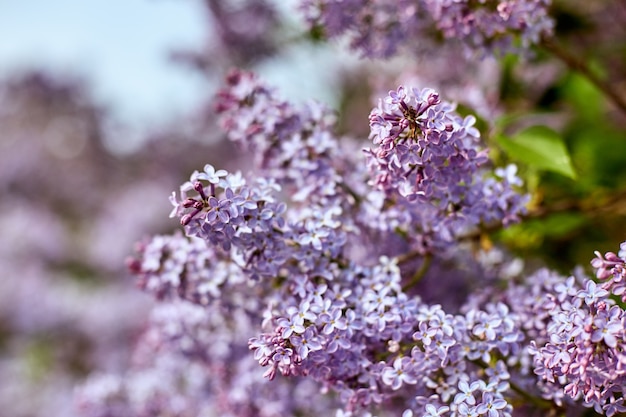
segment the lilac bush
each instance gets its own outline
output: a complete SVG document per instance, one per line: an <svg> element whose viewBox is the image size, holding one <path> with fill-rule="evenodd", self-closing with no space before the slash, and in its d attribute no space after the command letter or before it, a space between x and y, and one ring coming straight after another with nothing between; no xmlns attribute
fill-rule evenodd
<svg viewBox="0 0 626 417"><path fill-rule="evenodd" d="M433 29L445 38L460 42L469 51L477 51L483 54L526 51L530 45L538 43L542 36L551 34L554 23L548 12L551 0L404 0L393 2L377 0L301 0L301 7L310 25L320 30L324 35L332 38L347 33L351 40L350 45L364 55L371 57L388 57L406 48L415 49L432 35Z"/></svg>
<svg viewBox="0 0 626 417"><path fill-rule="evenodd" d="M550 0L303 0L298 3L315 39L349 37L351 48L368 58L390 58L407 51L428 69L395 84L393 90L377 95L375 106L357 122L369 125L369 135L339 134L341 115L319 102L284 98L252 70L230 70L215 97L212 115L229 143L220 146L239 149L240 165L221 157L201 162L169 198L178 230L142 239L126 263L138 287L157 301L126 370L118 374L94 373L76 392L77 409L83 416L364 416L586 416L593 412L608 416L626 414L624 399L626 364L626 241L616 253L596 253L589 272L578 266L570 275L518 254L506 246L507 239L531 241L533 229L522 226L557 212L575 215L577 211L605 213L604 205L619 208L624 200L618 192L597 203L564 200L550 206L534 169L575 179L565 142L550 136L508 138L509 130L523 133L540 118L556 129L564 120L541 114L495 118L503 113L529 110L523 106L507 110L504 89L492 87L511 76L505 68L493 80L488 73L482 84L491 84L491 97L469 79L488 67L471 61L477 56L490 61L511 53L530 58L539 46L555 53L564 63L579 70L620 109L620 100L586 67L555 47L551 39L557 25ZM208 0L224 49L217 56L243 64L277 52L279 43L268 34L278 15L265 1L246 1L231 9L224 3ZM444 88L428 88L421 75L429 72ZM585 130L599 114L591 112L573 130ZM260 19L246 31L240 23L256 13ZM449 102L447 88L462 96ZM383 73L378 83L389 81Z"/></svg>
<svg viewBox="0 0 626 417"><path fill-rule="evenodd" d="M493 168L472 116L461 117L436 91L402 86L390 92L370 113L371 147L359 151L352 139L335 136L332 112L315 102L297 106L285 100L253 74L237 70L228 75L225 88L218 93L216 108L227 137L253 156L254 165L247 176L208 165L192 174L169 199L185 234L159 235L139 244L137 255L128 262L141 287L161 300L138 350L139 361L121 380L106 376L94 377L78 392L78 405L85 415L293 415L334 414L341 416L507 416L591 407L609 416L623 411L625 321L624 308L609 295L624 296L625 253L600 255L592 262L601 284L581 275L566 277L543 268L525 277L506 260L498 264L474 260L471 291L461 306L447 312L442 306L453 294L446 294L438 303L424 300L415 289L440 263L467 264L473 237L483 228L503 227L521 219L527 199L515 167ZM334 394L312 402L304 398L320 391Z"/></svg>

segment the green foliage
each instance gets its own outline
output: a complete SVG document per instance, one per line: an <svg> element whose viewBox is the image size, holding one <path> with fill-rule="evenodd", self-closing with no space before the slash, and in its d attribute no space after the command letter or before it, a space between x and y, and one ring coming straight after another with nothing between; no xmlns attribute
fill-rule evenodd
<svg viewBox="0 0 626 417"><path fill-rule="evenodd" d="M525 259L541 258L541 263L570 274L573 265L588 266L594 251L613 251L618 244L626 239L626 138L624 117L603 90L573 68L565 69L539 90L521 77L525 63L511 58L502 61L502 79L501 98L507 105L507 113L496 123L495 130L489 138L493 156L498 166L511 162L517 163L526 188L532 196L528 216L520 223L498 232L493 237ZM603 79L608 79L607 67L591 55L576 55L583 59L588 71ZM540 50L534 63L545 63L554 58ZM545 125L556 126L557 131Z"/></svg>
<svg viewBox="0 0 626 417"><path fill-rule="evenodd" d="M563 97L573 108L577 117L596 124L603 119L604 111L604 98L602 94L589 80L578 74L574 73L570 73L565 79L563 84L560 89Z"/></svg>
<svg viewBox="0 0 626 417"><path fill-rule="evenodd" d="M583 214L579 213L561 212L563 213L556 213L545 218L528 220L523 223L515 225L503 230L500 237L509 245L524 250L529 249L541 244L547 239L566 239L571 238L576 231L589 222Z"/></svg>
<svg viewBox="0 0 626 417"><path fill-rule="evenodd" d="M564 144L562 137L555 131L545 126L538 125L530 127L519 132L510 138L503 135L496 136L496 141L507 154L514 162L519 162L535 169L556 172L572 179L576 179L576 175L567 149Z"/></svg>
<svg viewBox="0 0 626 417"><path fill-rule="evenodd" d="M310 29L308 35L310 40L314 42L315 43L321 43L327 40L323 26L319 25L313 25Z"/></svg>

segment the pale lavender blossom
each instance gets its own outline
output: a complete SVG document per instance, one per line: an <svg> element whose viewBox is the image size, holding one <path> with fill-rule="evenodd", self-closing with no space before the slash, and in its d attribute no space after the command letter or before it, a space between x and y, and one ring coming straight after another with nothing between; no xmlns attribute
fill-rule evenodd
<svg viewBox="0 0 626 417"><path fill-rule="evenodd" d="M451 409L447 406L443 406L437 407L431 404L427 404L425 408L426 413L423 417L434 417L443 416Z"/></svg>
<svg viewBox="0 0 626 417"><path fill-rule="evenodd" d="M386 100L380 100L378 106L370 113L371 140L376 147L365 150L366 160L372 177L371 184L385 193L388 211L399 209L404 217L398 219L399 226L407 235L412 236L419 251L437 250L480 222L500 222L506 224L515 222L524 211L526 199L513 188L521 184L512 165L501 177L489 175L484 166L487 162L486 149L481 145L479 132L472 126L475 121L472 117L461 118L454 110L454 106L442 100L437 92L431 89L419 89L400 86L397 91L390 91Z"/></svg>
<svg viewBox="0 0 626 417"><path fill-rule="evenodd" d="M548 14L549 0L501 0L496 2L460 0L404 0L400 1L378 0L301 0L301 8L308 22L314 29L321 30L325 36L332 38L344 35L348 37L352 48L369 57L386 58L407 49L411 51L420 50L417 46L430 40L434 28L450 42L459 42L471 51L487 54L524 51L541 40L541 36L550 36L555 23ZM520 46L514 46L519 40Z"/></svg>
<svg viewBox="0 0 626 417"><path fill-rule="evenodd" d="M310 352L320 350L322 346L313 328L309 327L300 335L291 336L290 340L294 347L296 352L302 360L306 359Z"/></svg>
<svg viewBox="0 0 626 417"><path fill-rule="evenodd" d="M175 309L162 309L143 341L154 348L173 352L181 358L169 378L177 378L186 363L197 361L205 367L198 375L200 391L191 383L163 393L158 383L146 390L152 394L142 404L170 412L180 389L190 388L190 408L207 405L202 393L233 415L264 415L264 388L256 382L268 378L266 387L282 389L270 402L289 394L303 380L333 395L341 408L339 415L364 416L376 410L392 415L512 416L513 406L533 397L540 406L579 401L615 413L621 408L625 311L610 298L621 286L623 260L616 255L598 256L593 265L603 269L598 283L579 277L569 279L544 269L524 277L521 270L512 275L476 262L472 244L458 245L465 234L485 224L505 225L523 214L524 198L518 193L520 185L513 167L494 172L487 168L487 154L471 116L463 118L435 90L401 87L391 92L370 115L372 148L366 151L365 160L347 154L332 131L334 117L322 106L311 104L298 107L282 99L251 73L232 72L217 102L227 137L255 155L250 174L228 173L208 165L183 184L171 200L186 234L161 235L139 246L138 257L129 263L141 286L162 300L181 304ZM454 310L422 299L414 274L430 264L476 269L475 285L481 288ZM288 402L275 413L303 415ZM147 362L160 356L154 352L144 355ZM436 280L450 277L435 270ZM122 397L134 387L119 388ZM442 302L460 294L443 294Z"/></svg>
<svg viewBox="0 0 626 417"><path fill-rule="evenodd" d="M417 379L415 375L412 375L411 370L407 369L407 365L410 365L410 359L399 357L394 360L392 367L386 367L382 373L381 378L384 384L390 385L393 390L397 390L402 387L403 384L408 384L412 385L417 383Z"/></svg>
<svg viewBox="0 0 626 417"><path fill-rule="evenodd" d="M507 403L504 399L496 397L495 395L489 392L483 393L481 402L477 406L476 410L479 414L483 414L489 417L496 417L504 415L500 410L504 410L507 405Z"/></svg>

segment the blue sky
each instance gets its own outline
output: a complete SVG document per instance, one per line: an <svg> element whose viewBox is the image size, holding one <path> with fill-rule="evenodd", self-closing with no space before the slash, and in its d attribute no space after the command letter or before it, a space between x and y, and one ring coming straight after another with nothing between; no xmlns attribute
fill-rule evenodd
<svg viewBox="0 0 626 417"><path fill-rule="evenodd" d="M142 128L170 120L187 113L211 91L204 78L192 70L168 60L168 52L176 49L200 49L211 35L200 0L0 0L0 78L21 69L38 68L50 68L56 72L77 74L89 81L97 101L114 110L116 119L128 125ZM341 67L354 60L332 48L297 45L283 50L281 55L265 63L256 69L267 81L279 88L283 96L295 101L316 99L335 107L337 98L336 75ZM277 0L276 4L287 14L296 26L300 23L293 0Z"/></svg>
<svg viewBox="0 0 626 417"><path fill-rule="evenodd" d="M116 109L122 119L148 121L165 111L181 113L190 108L201 96L202 77L185 68L167 60L168 51L176 47L200 48L207 37L203 11L197 0L0 0L0 76L24 69L42 67L81 75L91 82L98 100Z"/></svg>

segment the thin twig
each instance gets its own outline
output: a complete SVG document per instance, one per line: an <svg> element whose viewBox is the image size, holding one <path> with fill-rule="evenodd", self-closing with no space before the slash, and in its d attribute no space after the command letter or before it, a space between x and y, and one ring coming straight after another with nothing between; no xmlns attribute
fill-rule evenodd
<svg viewBox="0 0 626 417"><path fill-rule="evenodd" d="M626 99L617 93L616 89L593 72L586 62L565 49L561 46L552 38L544 37L540 44L544 49L560 59L571 69L578 72L584 76L602 92L626 115Z"/></svg>
<svg viewBox="0 0 626 417"><path fill-rule="evenodd" d="M415 273L409 282L402 287L403 292L407 292L407 290L418 284L420 280L424 277L430 266L432 259L432 255L426 254L420 267Z"/></svg>

